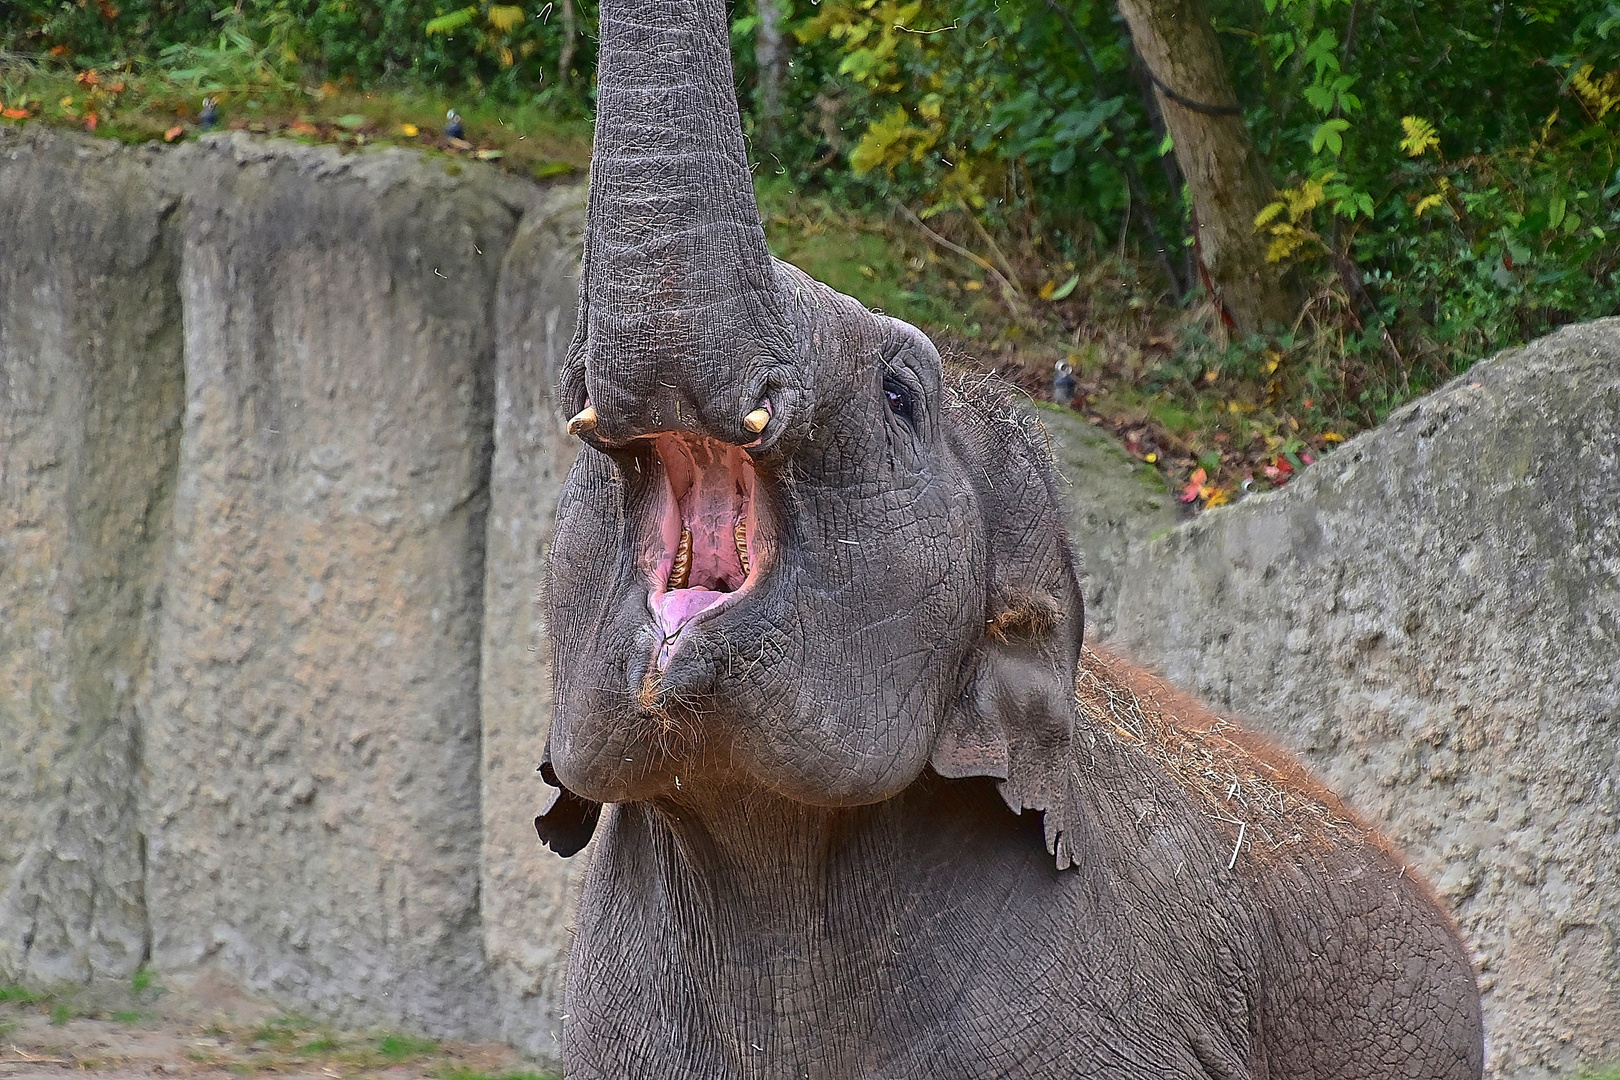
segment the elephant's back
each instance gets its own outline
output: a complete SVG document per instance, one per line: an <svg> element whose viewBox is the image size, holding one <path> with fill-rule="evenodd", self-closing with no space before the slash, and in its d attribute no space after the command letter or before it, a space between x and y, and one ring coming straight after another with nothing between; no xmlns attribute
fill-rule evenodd
<svg viewBox="0 0 1620 1080"><path fill-rule="evenodd" d="M1483 1037L1473 964L1448 915L1392 844L1348 809L1291 756L1114 656L1087 649L1077 687L1077 733L1094 745L1094 760L1111 763L1101 771L1119 777L1146 763L1159 802L1181 796L1187 821L1177 826L1175 812L1159 814L1165 824L1140 831L1131 862L1151 859L1159 835L1172 836L1176 859L1188 851L1200 863L1178 879L1187 890L1209 889L1202 903L1219 910L1235 941L1254 940L1249 989L1255 1077L1314 1078L1411 1077L1471 1080L1482 1075ZM1219 930L1203 926L1200 938Z"/></svg>

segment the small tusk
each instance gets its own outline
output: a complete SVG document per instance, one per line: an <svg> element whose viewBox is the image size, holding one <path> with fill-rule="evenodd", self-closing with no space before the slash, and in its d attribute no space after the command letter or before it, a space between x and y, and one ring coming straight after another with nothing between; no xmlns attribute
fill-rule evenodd
<svg viewBox="0 0 1620 1080"><path fill-rule="evenodd" d="M588 405L568 421L567 430L570 435L577 436L592 431L597 425L598 417L594 406Z"/></svg>
<svg viewBox="0 0 1620 1080"><path fill-rule="evenodd" d="M767 425L771 417L770 412L764 408L757 408L744 416L743 425L748 432L756 435L762 432Z"/></svg>

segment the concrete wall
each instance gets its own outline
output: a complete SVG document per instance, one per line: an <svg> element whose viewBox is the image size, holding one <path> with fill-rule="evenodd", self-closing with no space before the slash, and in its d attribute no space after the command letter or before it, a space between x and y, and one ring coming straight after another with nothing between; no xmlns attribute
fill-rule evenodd
<svg viewBox="0 0 1620 1080"><path fill-rule="evenodd" d="M1568 329L1482 364L1311 467L1285 490L1214 511L1130 552L1116 595L1113 640L1218 707L1231 709L1296 751L1357 809L1385 828L1436 886L1475 949L1484 994L1491 1073L1516 1077L1565 1076L1620 1061L1620 318Z"/></svg>
<svg viewBox="0 0 1620 1080"><path fill-rule="evenodd" d="M553 1044L572 867L537 845L530 823L546 792L533 773L547 716L531 603L548 517L570 454L548 392L573 327L583 192L543 190L474 165L451 177L441 161L399 151L356 154L228 136L161 150L6 128L0 138L0 484L0 840L0 978L45 982L214 966L254 989L345 1022L402 1024L440 1034L503 1036L545 1054Z"/></svg>
<svg viewBox="0 0 1620 1080"><path fill-rule="evenodd" d="M151 628L160 590L179 444L183 373L174 160L89 141L23 140L0 129L0 456L0 793L0 974L43 981L129 972L149 948L142 832L138 814L141 750L137 697L151 658Z"/></svg>
<svg viewBox="0 0 1620 1080"><path fill-rule="evenodd" d="M575 450L550 392L574 321L584 196L400 151L354 153L225 135L178 147L139 147L3 126L0 138L0 608L0 981L123 978L145 961L162 971L219 970L253 989L343 1022L409 1025L432 1033L499 1037L553 1060L577 861L558 860L535 841L531 819L548 794L535 775L550 701L540 619L533 602L559 485ZM1070 489L1069 524L1088 565L1088 627L1287 742L1402 844L1443 893L1479 953L1495 1076L1568 1076L1620 1053L1620 700L1620 322L1611 319L1497 358L1316 464L1287 489L1180 524L1173 498L1073 414L1042 411Z"/></svg>

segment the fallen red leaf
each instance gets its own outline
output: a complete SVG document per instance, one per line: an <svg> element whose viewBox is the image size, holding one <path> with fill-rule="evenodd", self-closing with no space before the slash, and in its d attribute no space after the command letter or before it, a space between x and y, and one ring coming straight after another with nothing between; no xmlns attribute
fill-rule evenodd
<svg viewBox="0 0 1620 1080"><path fill-rule="evenodd" d="M24 119L28 118L30 114L25 109L15 108L8 108L0 112L0 116L10 119Z"/></svg>
<svg viewBox="0 0 1620 1080"><path fill-rule="evenodd" d="M1186 487L1180 496L1180 501L1187 503L1192 502L1198 498L1202 492L1207 479L1206 471L1201 467L1193 472Z"/></svg>
<svg viewBox="0 0 1620 1080"><path fill-rule="evenodd" d="M183 134L184 129L183 125L176 125L167 130L164 134L164 138L165 142L171 142Z"/></svg>
<svg viewBox="0 0 1620 1080"><path fill-rule="evenodd" d="M84 124L87 131L94 132L98 126L99 118L97 113L91 112L84 119Z"/></svg>
<svg viewBox="0 0 1620 1080"><path fill-rule="evenodd" d="M92 86L100 85L100 77L97 71L92 70L78 74L75 80L78 84Z"/></svg>

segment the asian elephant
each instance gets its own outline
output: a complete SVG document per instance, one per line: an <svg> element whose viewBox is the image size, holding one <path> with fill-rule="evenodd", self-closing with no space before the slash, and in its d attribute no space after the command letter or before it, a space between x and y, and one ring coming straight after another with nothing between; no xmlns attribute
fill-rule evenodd
<svg viewBox="0 0 1620 1080"><path fill-rule="evenodd" d="M1283 1078L1473 1078L1482 1075L1481 1012L1470 958L1447 917L1397 854L1289 761L1112 658L1082 650L1083 606L1043 429L990 380L950 372L923 333L840 294L768 255L737 114L724 0L602 0L597 121L579 327L558 386L584 448L563 490L544 599L554 661L555 711L541 772L557 790L536 828L550 847L571 856L596 834L569 967L562 1053L572 1078Z"/></svg>

